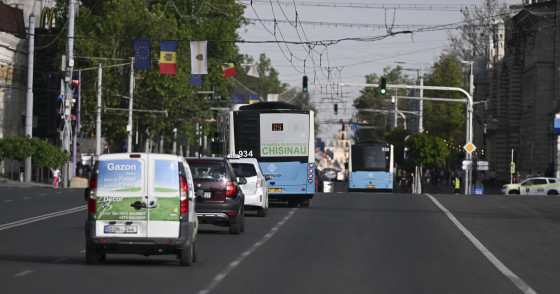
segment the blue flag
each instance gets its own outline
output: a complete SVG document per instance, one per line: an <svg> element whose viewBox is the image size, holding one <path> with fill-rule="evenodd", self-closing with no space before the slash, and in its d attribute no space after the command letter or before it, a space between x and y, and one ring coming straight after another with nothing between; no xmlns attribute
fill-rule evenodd
<svg viewBox="0 0 560 294"><path fill-rule="evenodd" d="M245 95L243 94L234 94L234 104L242 104L244 103Z"/></svg>
<svg viewBox="0 0 560 294"><path fill-rule="evenodd" d="M135 69L140 69L138 70L144 69L151 70L151 43L150 39L135 39Z"/></svg>
<svg viewBox="0 0 560 294"><path fill-rule="evenodd" d="M190 83L189 85L193 87L201 87L202 85L202 75L200 74L191 74L190 77Z"/></svg>

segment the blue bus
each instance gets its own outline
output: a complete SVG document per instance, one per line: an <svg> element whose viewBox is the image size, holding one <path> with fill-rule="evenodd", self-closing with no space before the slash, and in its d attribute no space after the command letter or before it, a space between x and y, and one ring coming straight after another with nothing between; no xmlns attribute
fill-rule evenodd
<svg viewBox="0 0 560 294"><path fill-rule="evenodd" d="M308 206L315 193L315 168L314 115L313 111L303 110L298 106L283 102L259 102L252 104L242 104L233 106L231 110L218 114L217 122L218 132L216 140L224 149L219 153L236 154L242 157L249 157L257 159L264 174L273 177L268 182L268 198L287 202L291 207Z"/></svg>
<svg viewBox="0 0 560 294"><path fill-rule="evenodd" d="M379 192L392 193L394 180L393 165L394 157L393 146L387 143L378 141L370 141L352 144L349 152L348 171L349 175L348 184L348 192Z"/></svg>

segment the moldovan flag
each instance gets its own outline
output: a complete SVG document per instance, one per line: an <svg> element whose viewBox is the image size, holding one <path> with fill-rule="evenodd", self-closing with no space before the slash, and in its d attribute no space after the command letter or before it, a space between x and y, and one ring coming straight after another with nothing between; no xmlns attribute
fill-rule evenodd
<svg viewBox="0 0 560 294"><path fill-rule="evenodd" d="M237 75L234 64L232 63L221 63L225 79L226 78L227 78Z"/></svg>
<svg viewBox="0 0 560 294"><path fill-rule="evenodd" d="M161 41L160 54L160 74L176 74L177 49L177 41Z"/></svg>
<svg viewBox="0 0 560 294"><path fill-rule="evenodd" d="M191 74L208 74L207 67L207 41L190 41L191 59Z"/></svg>

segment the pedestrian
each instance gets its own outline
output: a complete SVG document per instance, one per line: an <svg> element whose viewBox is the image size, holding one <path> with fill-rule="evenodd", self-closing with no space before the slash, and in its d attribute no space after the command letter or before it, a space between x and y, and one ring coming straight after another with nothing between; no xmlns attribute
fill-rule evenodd
<svg viewBox="0 0 560 294"><path fill-rule="evenodd" d="M23 182L24 180L24 163L21 163L20 166L20 182Z"/></svg>
<svg viewBox="0 0 560 294"><path fill-rule="evenodd" d="M455 194L459 194L460 192L460 179L457 175L453 180L452 182L453 186L453 193Z"/></svg>
<svg viewBox="0 0 560 294"><path fill-rule="evenodd" d="M60 171L58 167L56 167L51 169L53 176L53 188L58 188L58 183L59 179Z"/></svg>

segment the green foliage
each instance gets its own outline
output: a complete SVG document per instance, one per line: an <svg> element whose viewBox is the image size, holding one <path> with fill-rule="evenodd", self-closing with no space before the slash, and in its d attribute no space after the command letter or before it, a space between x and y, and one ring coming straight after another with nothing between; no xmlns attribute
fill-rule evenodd
<svg viewBox="0 0 560 294"><path fill-rule="evenodd" d="M33 155L35 151L35 146L33 146L29 137L8 137L3 139L2 140L2 146L4 158L20 161L20 162Z"/></svg>
<svg viewBox="0 0 560 294"><path fill-rule="evenodd" d="M435 137L425 133L416 133L407 140L405 144L409 149L408 153L408 157L412 164L417 166L440 167L445 164L445 160L450 153L445 141L441 138Z"/></svg>
<svg viewBox="0 0 560 294"><path fill-rule="evenodd" d="M445 138L452 143L457 144L464 144L465 133L466 109L466 104L461 102L454 103L452 102L424 101L423 114L423 123L424 129L435 136ZM462 87L464 74L462 65L455 55L441 55L439 60L434 64L433 71L427 78L424 84L433 86L456 87ZM452 98L460 99L465 98L464 94L454 91L441 91L426 90L423 95L429 97Z"/></svg>
<svg viewBox="0 0 560 294"><path fill-rule="evenodd" d="M135 70L134 101L134 109L168 111L168 117L156 113L134 112L134 126L144 136L163 135L166 147L173 137L173 129L177 128L178 135L187 134L187 144L194 144L197 140L195 128L196 124L212 117L211 108L217 106L206 103L205 97L195 94L199 91L209 91L215 88L217 97L227 100L234 79L225 79L218 62L230 62L239 63L238 49L234 42L212 41L213 40L238 40L236 31L246 21L242 18L243 6L238 2L226 0L211 1L211 5L192 0L169 2L136 0L118 1L107 1L85 0L81 5L75 21L75 41L74 46L75 70L82 68L96 68L100 62L103 66L102 87L102 102L104 107L128 109L129 100L125 96L129 96L130 74L130 58L134 56L134 39L139 38L151 39L151 49L152 70ZM95 126L97 70L82 71L82 133L89 134ZM203 75L203 87L190 87L190 40L208 40L208 75ZM102 114L102 136L114 139L116 146L123 146L126 142L126 127L128 120L128 112L108 110ZM159 75L160 40L177 40L177 75ZM59 38L59 52L65 52L66 38ZM59 0L60 6L64 5L68 1ZM97 57L95 58L81 58L80 56ZM210 126L205 126L205 130L209 130Z"/></svg>
<svg viewBox="0 0 560 294"><path fill-rule="evenodd" d="M32 138L31 141L32 145L35 147L35 151L32 157L32 161L34 166L39 167L50 167L61 166L69 161L69 156L65 154L57 147L44 140L37 138Z"/></svg>
<svg viewBox="0 0 560 294"><path fill-rule="evenodd" d="M265 101L269 93L274 93L278 94L283 93L288 89L288 85L279 81L279 73L271 66L271 62L269 58L267 58L265 54L261 54L258 61L254 61L252 57L245 55L241 57L244 64L256 64L256 66L259 77L253 77L246 74L252 68L248 66L243 66L235 67L238 75L234 77L239 84L244 85L234 88L236 93L246 93L248 89L256 93ZM287 97L290 95L283 95L283 97Z"/></svg>
<svg viewBox="0 0 560 294"><path fill-rule="evenodd" d="M381 94L378 88L367 87L361 90L361 95L354 100L354 106L359 112L357 116L359 122L366 121L373 129L361 129L356 132L356 136L359 141L370 140L383 140L384 135L391 127L390 121L393 114L392 110L393 108L391 100L391 96L396 94L395 90L388 88L386 95ZM398 66L394 68L386 67L383 74L387 81L387 84L398 84L403 82L408 76L402 74L402 67ZM365 77L368 84L379 84L381 77L376 74L370 74ZM399 110L406 109L406 101L399 101ZM402 89L398 90L398 95L404 95L407 90Z"/></svg>
<svg viewBox="0 0 560 294"><path fill-rule="evenodd" d="M394 146L394 159L396 164L400 166L404 166L404 156L405 138L411 134L409 131L399 127L400 128L392 128L389 132L385 133L385 141L390 144Z"/></svg>

